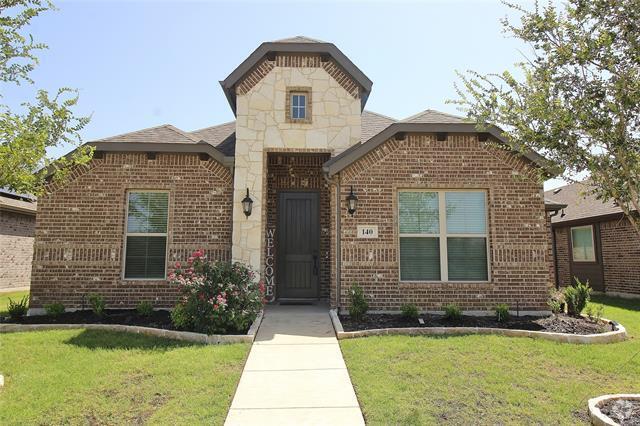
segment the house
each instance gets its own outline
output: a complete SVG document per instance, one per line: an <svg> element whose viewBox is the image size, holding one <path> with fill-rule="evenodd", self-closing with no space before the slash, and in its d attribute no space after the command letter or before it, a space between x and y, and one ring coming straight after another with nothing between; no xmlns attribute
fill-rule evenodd
<svg viewBox="0 0 640 426"><path fill-rule="evenodd" d="M0 291L7 291L28 288L30 284L33 253L34 234L36 219L37 204L35 198L29 195L19 194L9 190L0 188L0 260Z"/></svg>
<svg viewBox="0 0 640 426"><path fill-rule="evenodd" d="M547 311L548 290L553 283L548 212L545 208L541 176L548 172L548 163L539 154L510 149L499 128L490 127L479 133L475 123L430 109L400 121L364 109L372 89L371 80L333 44L301 37L263 43L220 83L236 121L188 132L167 124L91 142L97 151L89 165L75 169L67 183L50 185L50 193L40 198L32 282L32 313L56 300L71 308L82 308L89 293L102 293L110 307L132 307L142 300L151 300L156 307L173 307L178 291L167 283L166 276L174 261L184 261L194 249L202 248L212 259L241 261L253 267L265 283L268 301L322 299L341 309L348 305L349 287L356 282L364 288L373 311L396 310L404 303L414 303L424 310L439 311L445 303L455 303L466 311L485 313L499 303L535 313Z"/></svg>
<svg viewBox="0 0 640 426"><path fill-rule="evenodd" d="M567 286L574 282L574 276L584 282L588 280L594 290L612 295L640 297L640 236L636 233L628 219L624 215L621 208L612 201L603 202L594 196L588 182L570 184L547 192L544 196L551 201L566 206L561 213L552 217L552 222L557 282L557 286Z"/></svg>

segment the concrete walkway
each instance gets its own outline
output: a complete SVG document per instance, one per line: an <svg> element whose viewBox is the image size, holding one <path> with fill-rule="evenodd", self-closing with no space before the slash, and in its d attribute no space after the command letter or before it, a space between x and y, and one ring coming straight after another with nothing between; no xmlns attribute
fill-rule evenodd
<svg viewBox="0 0 640 426"><path fill-rule="evenodd" d="M268 306L243 372L225 424L234 425L364 425L364 421L336 338L326 306Z"/></svg>

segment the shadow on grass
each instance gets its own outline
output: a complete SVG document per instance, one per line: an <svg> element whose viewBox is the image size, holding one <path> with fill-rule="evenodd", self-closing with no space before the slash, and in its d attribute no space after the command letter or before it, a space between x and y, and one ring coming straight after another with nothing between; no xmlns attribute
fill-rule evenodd
<svg viewBox="0 0 640 426"><path fill-rule="evenodd" d="M617 308L629 310L634 311L640 311L640 299L623 298L603 295L594 295L590 298L592 302L598 303L606 305Z"/></svg>
<svg viewBox="0 0 640 426"><path fill-rule="evenodd" d="M179 348L195 346L202 346L201 343L181 341L124 332L93 330L83 330L80 334L65 341L66 344L82 347L94 350L134 349L156 351L167 351Z"/></svg>

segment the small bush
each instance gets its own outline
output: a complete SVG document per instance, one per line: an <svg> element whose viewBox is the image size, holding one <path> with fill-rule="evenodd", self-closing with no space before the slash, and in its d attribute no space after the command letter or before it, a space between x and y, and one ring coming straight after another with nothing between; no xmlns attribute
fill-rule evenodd
<svg viewBox="0 0 640 426"><path fill-rule="evenodd" d="M349 292L350 301L349 312L351 318L355 321L361 321L368 310L369 306L365 296L364 291L358 284L353 284Z"/></svg>
<svg viewBox="0 0 640 426"><path fill-rule="evenodd" d="M599 306L596 308L593 307L593 305L589 305L585 308L585 312L590 321L595 323L599 323L603 315L603 306Z"/></svg>
<svg viewBox="0 0 640 426"><path fill-rule="evenodd" d="M89 297L89 301L91 308L93 312L96 316L101 317L104 315L106 304L103 296L96 294L90 294Z"/></svg>
<svg viewBox="0 0 640 426"><path fill-rule="evenodd" d="M564 303L565 305L565 300L563 291L559 290L553 290L550 294L547 304L553 314L557 314L563 311Z"/></svg>
<svg viewBox="0 0 640 426"><path fill-rule="evenodd" d="M54 303L50 304L45 304L44 308L48 316L57 317L65 313L65 306L61 303Z"/></svg>
<svg viewBox="0 0 640 426"><path fill-rule="evenodd" d="M27 295L20 300L15 302L9 297L7 311L11 319L18 320L22 318L26 315L28 311L29 296Z"/></svg>
<svg viewBox="0 0 640 426"><path fill-rule="evenodd" d="M589 285L589 282L583 283L575 276L575 283L571 286L566 287L564 291L564 296L567 306L567 314L576 316L581 314L589 301L592 289Z"/></svg>
<svg viewBox="0 0 640 426"><path fill-rule="evenodd" d="M499 322L506 322L509 318L510 314L509 313L509 305L503 303L497 305L495 311L496 316L496 320Z"/></svg>
<svg viewBox="0 0 640 426"><path fill-rule="evenodd" d="M136 311L140 316L145 317L150 317L153 313L153 306L151 302L147 301L142 301L136 306Z"/></svg>
<svg viewBox="0 0 640 426"><path fill-rule="evenodd" d="M414 304L404 304L401 308L401 312L403 317L408 320L417 320L419 316L419 312L417 306Z"/></svg>
<svg viewBox="0 0 640 426"><path fill-rule="evenodd" d="M185 330L190 328L191 321L189 320L189 316L183 304L177 304L171 312L171 319L173 324L177 329L181 330Z"/></svg>
<svg viewBox="0 0 640 426"><path fill-rule="evenodd" d="M451 321L457 321L461 319L462 319L462 310L455 304L448 304L444 306L444 318Z"/></svg>

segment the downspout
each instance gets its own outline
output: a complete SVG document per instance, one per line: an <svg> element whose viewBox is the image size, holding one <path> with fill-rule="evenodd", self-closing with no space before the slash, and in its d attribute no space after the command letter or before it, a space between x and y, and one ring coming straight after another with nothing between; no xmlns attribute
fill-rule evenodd
<svg viewBox="0 0 640 426"><path fill-rule="evenodd" d="M340 200L341 188L340 184L341 178L341 174L338 174L338 177L336 187L336 258L336 309L338 313L340 312L341 294L341 211Z"/></svg>

